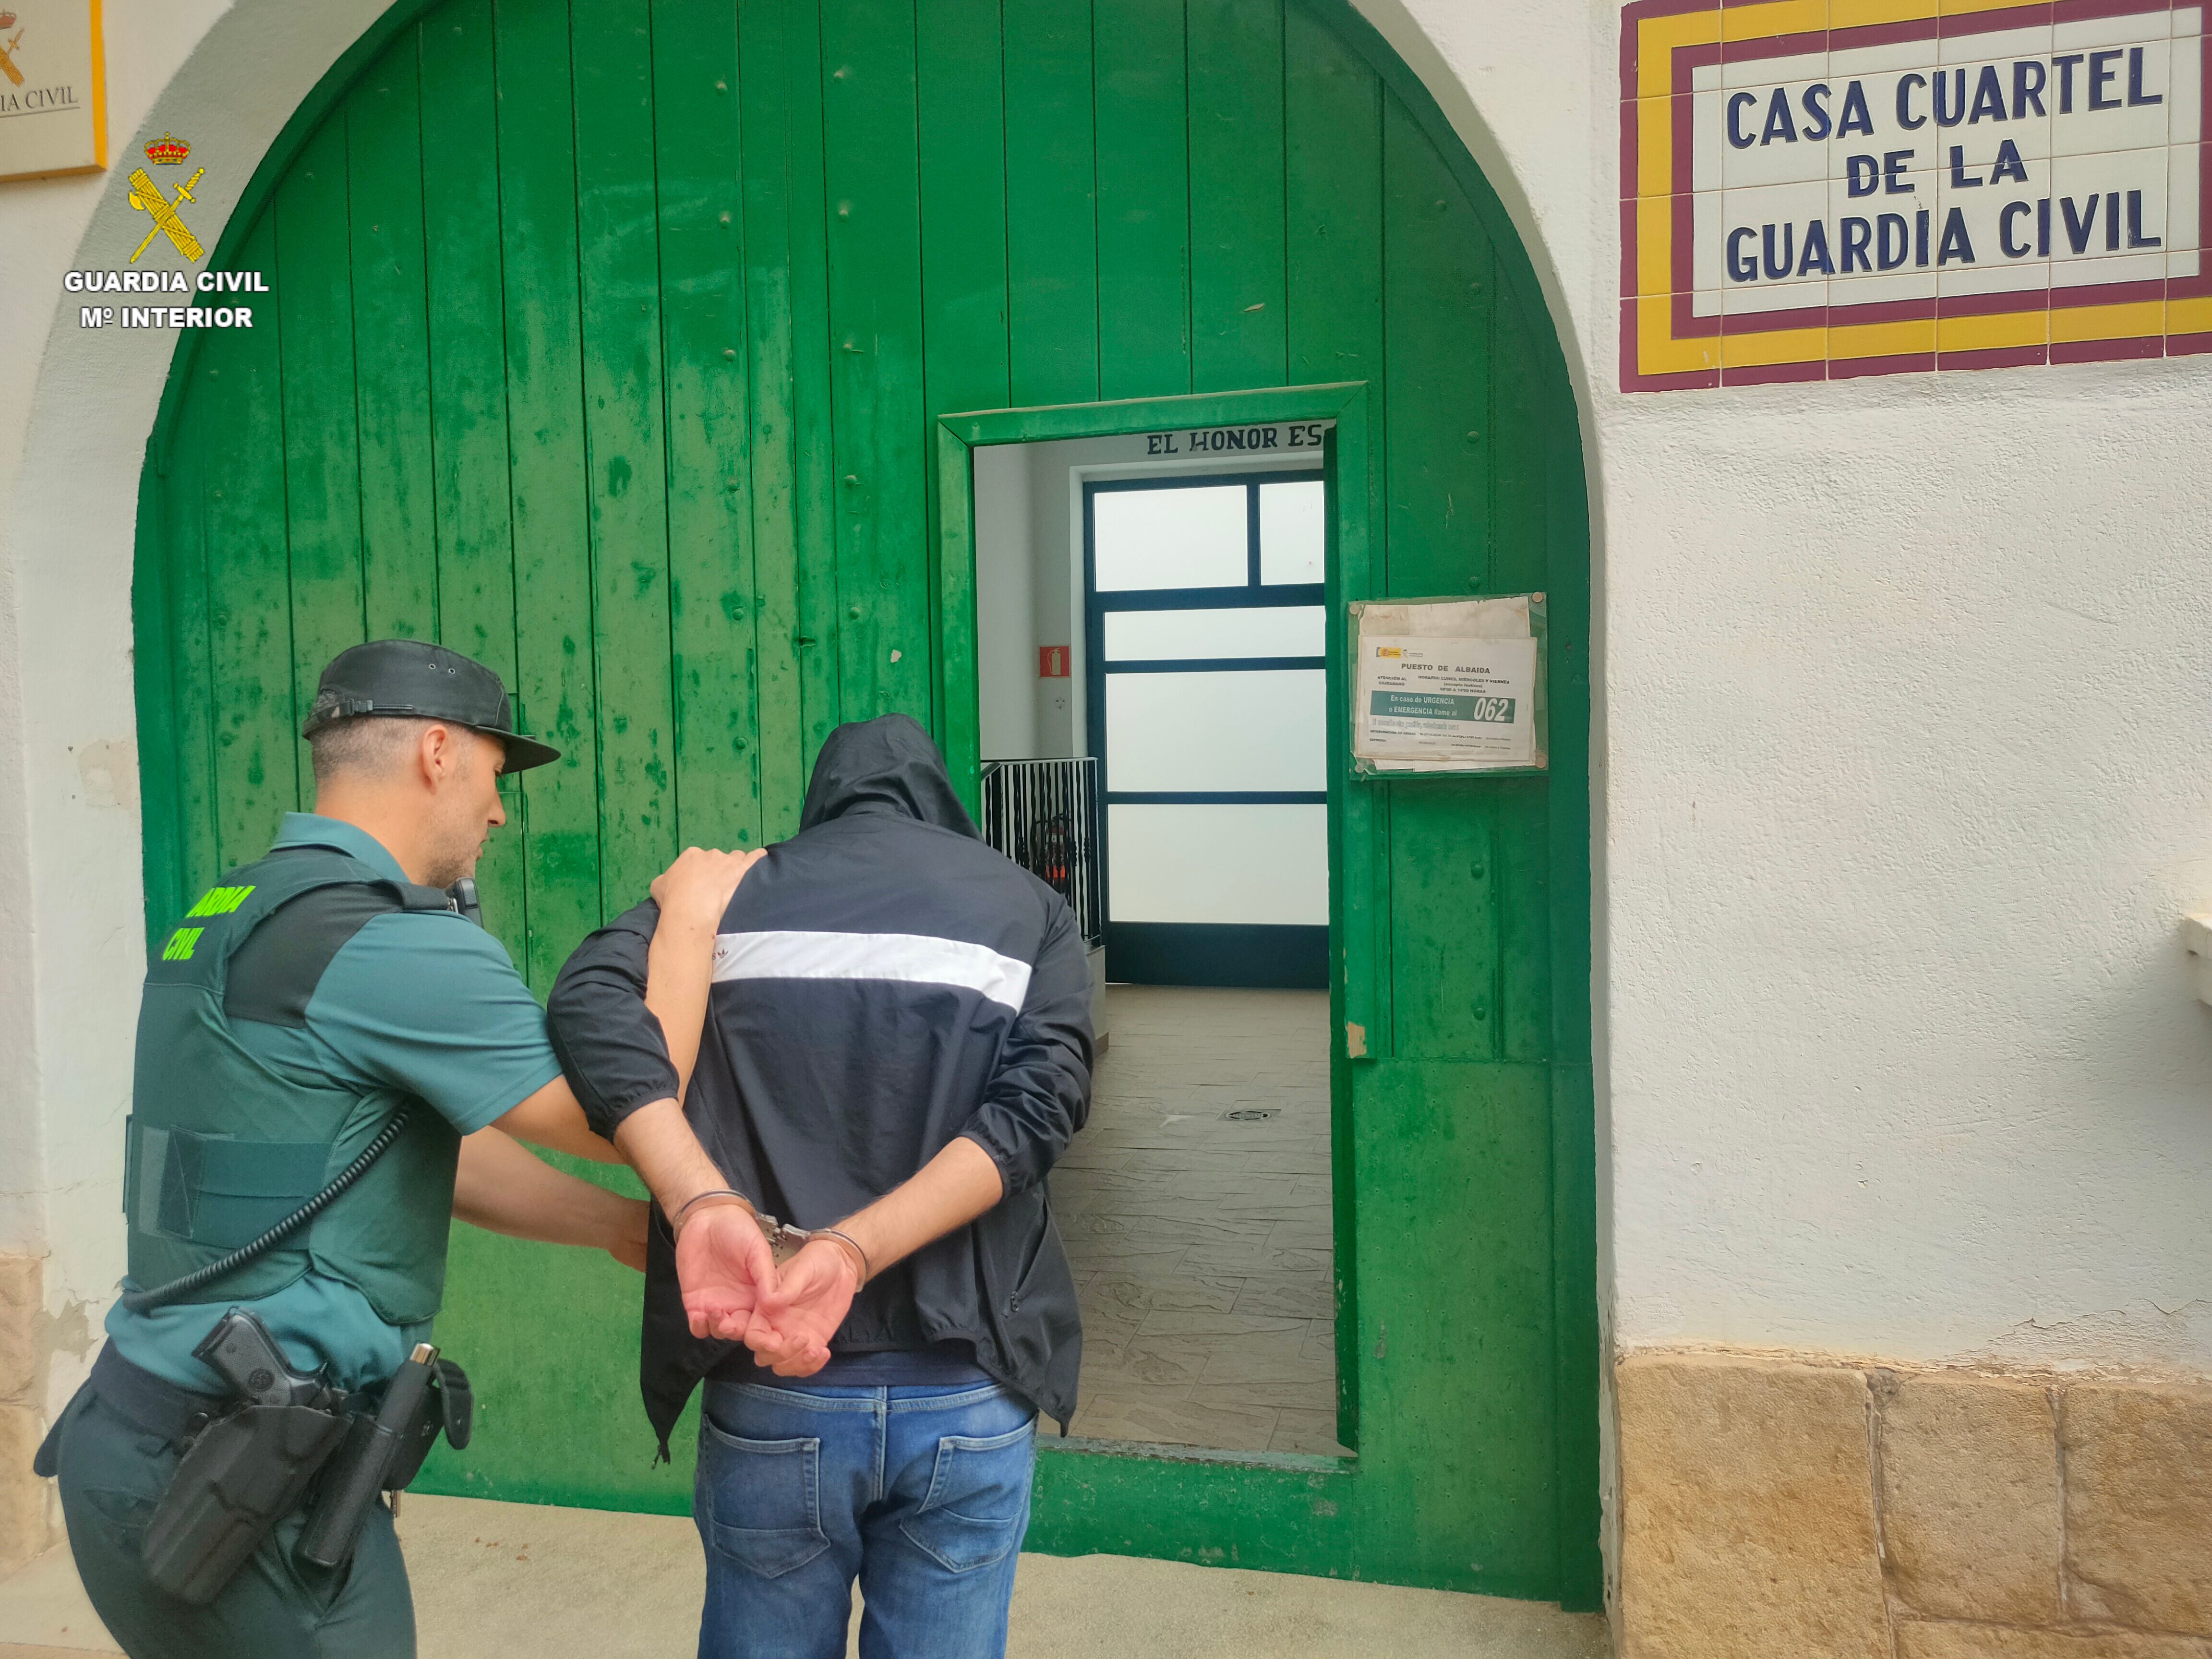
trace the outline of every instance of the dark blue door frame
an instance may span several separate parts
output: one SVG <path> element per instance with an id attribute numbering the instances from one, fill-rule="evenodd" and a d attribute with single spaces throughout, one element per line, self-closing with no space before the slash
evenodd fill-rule
<path id="1" fill-rule="evenodd" d="M 1325 655 L 1254 658 L 1137 659 L 1108 663 L 1104 650 L 1104 616 L 1110 611 L 1263 609 L 1324 606 L 1325 583 L 1264 585 L 1260 521 L 1260 487 L 1266 483 L 1322 482 L 1318 471 L 1303 469 L 1089 482 L 1084 484 L 1083 513 L 1087 744 L 1097 763 L 1102 795 L 1100 861 L 1104 893 L 1106 975 L 1111 981 L 1141 984 L 1326 989 L 1329 984 L 1327 925 L 1127 922 L 1113 921 L 1110 810 L 1115 805 L 1328 805 L 1328 791 L 1115 791 L 1107 758 L 1106 679 L 1107 674 L 1326 670 Z M 1238 586 L 1097 591 L 1095 497 L 1101 493 L 1229 486 L 1246 489 L 1247 580 Z"/>

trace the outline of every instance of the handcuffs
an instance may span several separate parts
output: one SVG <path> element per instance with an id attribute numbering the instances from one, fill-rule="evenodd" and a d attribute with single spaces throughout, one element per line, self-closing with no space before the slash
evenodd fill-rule
<path id="1" fill-rule="evenodd" d="M 795 1257 L 806 1244 L 818 1239 L 840 1243 L 854 1256 L 859 1274 L 855 1290 L 872 1278 L 872 1266 L 865 1249 L 848 1235 L 833 1226 L 810 1230 L 787 1224 L 758 1208 L 742 1194 L 726 1188 L 698 1193 L 680 1206 L 670 1221 L 672 1235 L 680 1232 L 683 1218 L 695 1205 L 711 1198 L 735 1199 L 745 1207 L 769 1244 L 773 1261 L 779 1268 Z"/>

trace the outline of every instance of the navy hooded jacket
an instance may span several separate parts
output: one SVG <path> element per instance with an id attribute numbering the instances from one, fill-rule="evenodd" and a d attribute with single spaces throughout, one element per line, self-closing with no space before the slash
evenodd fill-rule
<path id="1" fill-rule="evenodd" d="M 953 1138 L 966 1136 L 993 1158 L 1006 1191 L 993 1210 L 881 1273 L 861 1291 L 830 1346 L 835 1352 L 972 1347 L 975 1364 L 1065 1425 L 1074 1410 L 1081 1335 L 1073 1279 L 1051 1215 L 1045 1177 L 1088 1114 L 1093 1055 L 1087 952 L 1073 914 L 1057 893 L 981 841 L 927 733 L 908 716 L 892 715 L 836 729 L 820 751 L 796 837 L 772 847 L 739 885 L 718 933 L 706 1030 L 684 1109 L 730 1183 L 767 1212 L 804 1228 L 831 1225 L 911 1177 Z M 608 1137 L 629 1112 L 674 1094 L 676 1078 L 658 1024 L 642 1000 L 657 907 L 650 899 L 586 939 L 563 967 L 547 1005 L 555 1048 L 595 1131 Z M 672 1242 L 656 1207 L 647 1275 L 641 1377 L 647 1413 L 663 1444 L 700 1376 L 753 1373 L 746 1349 L 690 1336 L 674 1273 Z"/>

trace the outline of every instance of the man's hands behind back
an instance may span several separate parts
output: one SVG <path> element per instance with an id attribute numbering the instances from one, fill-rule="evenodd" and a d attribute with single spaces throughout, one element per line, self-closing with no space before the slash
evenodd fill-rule
<path id="1" fill-rule="evenodd" d="M 829 1340 L 843 1322 L 857 1287 L 857 1273 L 849 1255 L 829 1242 L 808 1244 L 780 1269 L 775 1267 L 765 1237 L 748 1209 L 733 1202 L 695 1210 L 677 1235 L 677 1267 L 689 1324 L 693 1336 L 746 1343 L 760 1364 L 788 1377 L 810 1376 L 829 1362 Z"/>
<path id="2" fill-rule="evenodd" d="M 806 1376 L 820 1370 L 830 1359 L 829 1340 L 844 1321 L 859 1284 L 852 1258 L 836 1245 L 825 1240 L 808 1243 L 779 1269 L 773 1285 L 763 1288 L 744 1339 L 757 1363 L 784 1376 Z"/>
<path id="3" fill-rule="evenodd" d="M 711 1203 L 687 1218 L 676 1237 L 676 1265 L 684 1306 L 693 1336 L 727 1340 L 745 1340 L 755 1321 L 763 1290 L 774 1287 L 776 1273 L 769 1247 L 750 1208 L 735 1202 Z"/>

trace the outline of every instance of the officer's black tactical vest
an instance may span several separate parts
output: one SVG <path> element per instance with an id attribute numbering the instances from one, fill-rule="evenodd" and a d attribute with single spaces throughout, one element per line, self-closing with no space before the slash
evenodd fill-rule
<path id="1" fill-rule="evenodd" d="M 284 848 L 226 875 L 193 905 L 149 966 L 139 1023 L 125 1179 L 131 1279 L 142 1289 L 161 1285 L 213 1261 L 289 1214 L 351 1161 L 411 1097 L 395 1089 L 366 1094 L 286 1073 L 258 1058 L 237 1039 L 235 1022 L 301 1025 L 322 975 L 340 948 L 374 915 L 404 910 L 448 910 L 446 894 L 395 880 L 334 848 Z M 185 1299 L 226 1303 L 267 1295 L 300 1279 L 311 1266 L 357 1286 L 385 1321 L 399 1326 L 430 1319 L 441 1302 L 459 1137 L 434 1109 L 417 1103 L 401 1136 L 347 1193 L 277 1248 Z M 259 932 L 244 972 L 233 975 L 241 945 Z"/>

